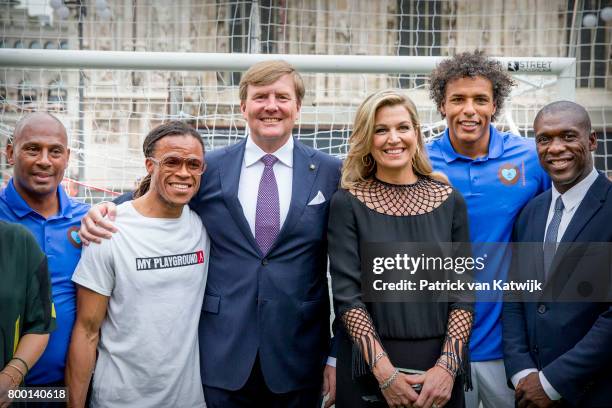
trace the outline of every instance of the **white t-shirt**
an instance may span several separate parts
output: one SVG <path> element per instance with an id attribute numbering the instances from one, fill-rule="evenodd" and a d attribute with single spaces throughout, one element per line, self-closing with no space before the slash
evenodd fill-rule
<path id="1" fill-rule="evenodd" d="M 105 240 L 99 245 L 84 246 L 81 258 L 72 279 L 76 283 L 110 298 L 106 316 L 102 324 L 93 382 L 91 407 L 205 407 L 200 374 L 198 339 L 198 327 L 208 268 L 210 241 L 198 215 L 186 206 L 178 219 L 165 219 L 145 217 L 136 211 L 130 201 L 117 206 L 116 226 L 118 230 L 110 240 Z"/>

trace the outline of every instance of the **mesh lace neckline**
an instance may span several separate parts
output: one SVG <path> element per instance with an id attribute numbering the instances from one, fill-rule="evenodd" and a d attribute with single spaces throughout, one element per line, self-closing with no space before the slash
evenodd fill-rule
<path id="1" fill-rule="evenodd" d="M 419 176 L 415 183 L 403 185 L 392 184 L 373 178 L 358 183 L 348 191 L 365 205 L 369 208 L 379 213 L 394 216 L 406 216 L 427 214 L 439 207 L 448 197 L 452 191 L 452 187 L 427 177 Z"/>

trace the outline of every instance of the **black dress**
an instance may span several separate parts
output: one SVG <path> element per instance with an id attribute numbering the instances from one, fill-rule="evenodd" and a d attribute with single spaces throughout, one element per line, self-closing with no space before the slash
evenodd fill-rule
<path id="1" fill-rule="evenodd" d="M 334 303 L 338 314 L 347 326 L 345 313 L 355 309 L 366 310 L 370 317 L 376 333 L 394 366 L 426 371 L 435 365 L 445 341 L 449 341 L 447 330 L 449 315 L 453 310 L 466 311 L 472 316 L 473 304 L 464 302 L 444 303 L 389 302 L 367 303 L 362 302 L 360 244 L 367 242 L 469 242 L 468 220 L 465 202 L 460 194 L 449 186 L 427 177 L 420 177 L 416 183 L 409 185 L 395 185 L 372 179 L 359 183 L 349 191 L 340 188 L 332 197 L 328 233 L 330 265 Z M 387 406 L 375 378 L 365 366 L 361 350 L 351 339 L 346 329 L 340 336 L 337 360 L 337 407 L 366 407 Z M 463 407 L 463 382 L 470 371 L 466 368 L 457 376 L 451 397 L 447 407 Z M 457 351 L 457 355 L 464 353 L 462 367 L 469 367 L 466 354 L 467 344 L 465 340 L 464 349 Z M 381 403 L 367 402 L 364 398 L 375 396 Z"/>

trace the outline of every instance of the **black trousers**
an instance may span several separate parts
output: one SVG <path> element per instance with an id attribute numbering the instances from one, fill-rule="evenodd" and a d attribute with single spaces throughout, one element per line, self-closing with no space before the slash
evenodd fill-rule
<path id="1" fill-rule="evenodd" d="M 336 408 L 384 408 L 388 406 L 374 376 L 371 373 L 352 379 L 352 342 L 343 336 L 338 350 L 337 371 L 337 385 Z M 402 340 L 382 339 L 383 344 L 393 363 L 399 367 L 414 369 L 425 371 L 432 367 L 439 356 L 444 337 L 435 338 L 418 340 Z M 451 398 L 444 408 L 465 408 L 462 379 L 457 378 L 452 389 Z"/>
<path id="2" fill-rule="evenodd" d="M 258 355 L 246 384 L 241 389 L 234 391 L 211 387 L 204 386 L 204 392 L 207 408 L 311 408 L 320 407 L 322 399 L 320 388 L 312 389 L 306 389 L 280 394 L 273 393 L 266 385 L 260 365 L 259 357 Z"/>

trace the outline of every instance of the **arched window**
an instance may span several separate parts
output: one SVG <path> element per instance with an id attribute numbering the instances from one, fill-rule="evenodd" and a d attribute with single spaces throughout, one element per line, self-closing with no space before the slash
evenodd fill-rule
<path id="1" fill-rule="evenodd" d="M 32 103 L 36 102 L 37 98 L 37 94 L 36 90 L 32 84 L 29 80 L 23 79 L 18 85 L 18 102 L 23 105 Z"/>
<path id="2" fill-rule="evenodd" d="M 42 47 L 40 42 L 36 40 L 35 40 L 30 43 L 30 49 L 41 49 Z"/>
<path id="3" fill-rule="evenodd" d="M 23 49 L 24 47 L 25 49 L 24 44 L 21 40 L 17 40 L 14 44 L 14 48 L 19 49 Z"/>
<path id="4" fill-rule="evenodd" d="M 55 42 L 51 41 L 47 41 L 44 46 L 45 49 L 55 49 L 57 48 L 57 44 Z"/>
<path id="5" fill-rule="evenodd" d="M 61 41 L 60 42 L 60 46 L 59 48 L 63 50 L 68 50 L 69 48 L 69 44 L 67 40 L 63 40 Z"/>
<path id="6" fill-rule="evenodd" d="M 48 89 L 47 100 L 48 104 L 59 105 L 57 106 L 61 109 L 65 108 L 65 106 L 67 99 L 68 93 L 64 83 L 60 79 L 50 81 Z"/>

